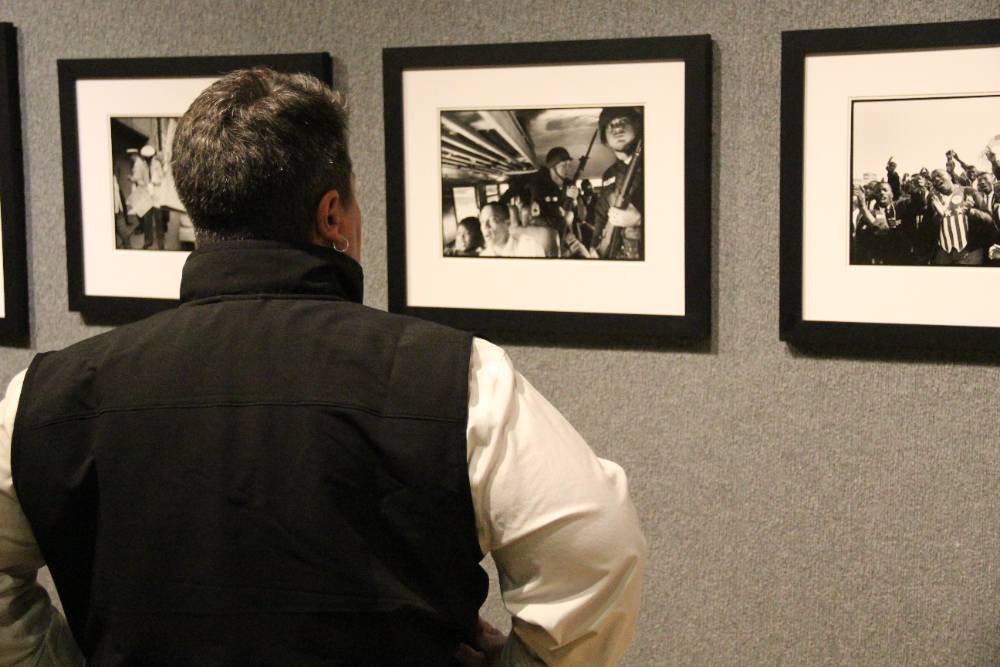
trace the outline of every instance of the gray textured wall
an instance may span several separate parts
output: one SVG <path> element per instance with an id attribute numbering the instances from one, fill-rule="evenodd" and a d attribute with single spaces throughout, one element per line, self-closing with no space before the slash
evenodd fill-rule
<path id="1" fill-rule="evenodd" d="M 637 637 L 625 665 L 848 664 L 1000 664 L 1000 458 L 998 409 L 992 390 L 1000 379 L 1000 358 L 909 360 L 825 358 L 797 354 L 777 340 L 780 30 L 999 17 L 996 0 L 928 4 L 908 2 L 672 2 L 477 3 L 449 0 L 402 3 L 378 0 L 364 2 L 188 0 L 174 2 L 13 0 L 0 5 L 0 19 L 18 25 L 20 42 L 31 282 L 32 350 L 0 349 L 0 380 L 6 382 L 38 351 L 60 347 L 101 331 L 67 311 L 56 58 L 154 56 L 327 50 L 337 59 L 337 75 L 352 104 L 353 147 L 366 223 L 367 303 L 384 308 L 386 293 L 381 47 L 392 46 L 711 33 L 715 41 L 713 187 L 715 328 L 707 351 L 602 351 L 514 346 L 508 349 L 520 369 L 568 416 L 599 454 L 620 462 L 628 472 L 652 551 Z M 487 614 L 501 618 L 495 596 Z"/>

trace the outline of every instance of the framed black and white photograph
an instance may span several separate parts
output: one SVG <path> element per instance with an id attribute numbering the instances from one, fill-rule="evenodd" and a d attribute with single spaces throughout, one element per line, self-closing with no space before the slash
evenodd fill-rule
<path id="1" fill-rule="evenodd" d="M 782 60 L 780 336 L 783 340 L 803 346 L 845 345 L 860 350 L 871 348 L 958 350 L 995 347 L 1000 333 L 1000 312 L 989 304 L 1000 289 L 1000 132 L 1000 20 L 783 33 Z"/>
<path id="2" fill-rule="evenodd" d="M 229 70 L 259 66 L 287 72 L 304 72 L 332 85 L 332 69 L 329 54 L 322 53 L 58 61 L 63 151 L 69 298 L 70 309 L 91 315 L 131 319 L 177 304 L 182 266 L 194 243 L 194 229 L 175 188 L 171 165 L 173 137 L 180 117 L 200 92 Z"/>
<path id="3" fill-rule="evenodd" d="M 709 336 L 711 40 L 706 36 L 385 49 L 383 55 L 386 129 L 389 310 L 431 319 L 486 335 L 552 335 L 589 342 L 643 340 L 697 340 Z"/>
<path id="4" fill-rule="evenodd" d="M 20 104 L 16 31 L 12 24 L 0 23 L 0 122 L 0 273 L 2 277 L 0 284 L 0 344 L 24 346 L 29 344 L 28 285 L 26 257 L 25 213 Z"/>
<path id="5" fill-rule="evenodd" d="M 445 256 L 468 257 L 514 257 L 560 259 L 609 259 L 643 261 L 642 239 L 644 228 L 641 214 L 634 226 L 621 229 L 617 243 L 613 243 L 613 233 L 603 234 L 612 208 L 644 210 L 643 135 L 643 106 L 531 109 L 461 110 L 441 111 L 442 251 Z M 615 188 L 622 205 L 615 208 L 606 191 L 620 180 L 626 187 Z M 490 222 L 498 212 L 508 220 L 507 229 L 497 228 Z M 483 210 L 482 199 L 504 208 Z M 521 230 L 514 237 L 509 229 Z"/>
<path id="6" fill-rule="evenodd" d="M 174 116 L 151 117 L 111 117 L 110 123 L 113 181 L 113 207 L 115 215 L 115 248 L 131 250 L 191 250 L 194 240 L 193 227 L 178 196 L 173 180 L 171 165 L 171 149 L 178 118 Z"/>

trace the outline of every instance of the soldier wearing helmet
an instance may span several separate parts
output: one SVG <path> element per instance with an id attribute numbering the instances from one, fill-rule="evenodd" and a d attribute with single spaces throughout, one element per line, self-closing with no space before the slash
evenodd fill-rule
<path id="1" fill-rule="evenodd" d="M 601 258 L 622 259 L 642 259 L 644 191 L 641 156 L 635 157 L 642 138 L 643 126 L 641 109 L 634 107 L 609 107 L 602 110 L 598 122 L 598 129 L 601 142 L 615 154 L 615 162 L 604 172 L 601 191 L 595 209 L 595 236 L 592 246 Z M 640 160 L 626 192 L 626 179 L 633 158 Z M 622 233 L 615 233 L 615 228 L 620 228 Z"/>

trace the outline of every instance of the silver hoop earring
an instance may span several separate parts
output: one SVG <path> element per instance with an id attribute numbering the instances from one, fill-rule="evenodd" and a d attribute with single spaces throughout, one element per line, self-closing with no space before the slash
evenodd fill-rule
<path id="1" fill-rule="evenodd" d="M 343 248 L 338 248 L 335 241 L 332 244 L 333 249 L 339 252 L 344 253 L 349 249 L 349 239 L 345 239 L 345 244 Z"/>

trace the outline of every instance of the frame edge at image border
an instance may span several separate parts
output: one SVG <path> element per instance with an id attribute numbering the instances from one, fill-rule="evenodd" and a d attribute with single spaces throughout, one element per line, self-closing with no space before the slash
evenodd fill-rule
<path id="1" fill-rule="evenodd" d="M 16 27 L 9 23 L 0 23 L 0 91 L 7 103 L 0 112 L 0 146 L 3 152 L 0 156 L 0 221 L 2 225 L 3 245 L 4 317 L 0 319 L 0 344 L 25 347 L 30 344 L 27 261 L 26 254 L 26 225 L 25 190 L 23 167 L 23 145 L 21 119 Z"/>
<path id="2" fill-rule="evenodd" d="M 921 325 L 893 323 L 806 321 L 803 316 L 803 199 L 805 62 L 809 55 L 888 52 L 978 47 L 1000 45 L 1000 18 L 970 21 L 782 32 L 780 145 L 779 340 L 804 349 L 868 348 L 886 350 L 904 348 L 960 351 L 965 348 L 996 349 L 1000 328 L 944 325 Z"/>
<path id="3" fill-rule="evenodd" d="M 563 335 L 593 343 L 605 336 L 616 340 L 694 342 L 711 336 L 711 230 L 712 210 L 711 203 L 712 43 L 710 35 L 556 42 L 390 48 L 383 49 L 383 76 L 386 167 L 386 220 L 388 311 L 425 318 L 485 335 Z M 633 62 L 679 60 L 685 62 L 685 152 L 685 267 L 684 316 L 414 307 L 407 304 L 405 212 L 405 165 L 404 160 L 402 79 L 405 69 L 567 64 L 602 62 Z"/>

